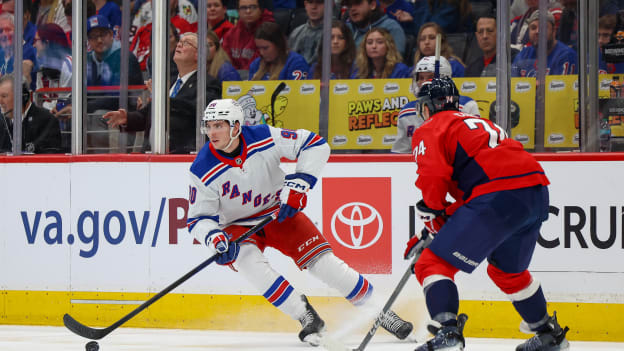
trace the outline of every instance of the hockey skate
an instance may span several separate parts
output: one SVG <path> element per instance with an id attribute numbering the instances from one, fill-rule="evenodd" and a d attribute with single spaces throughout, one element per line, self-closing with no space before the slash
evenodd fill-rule
<path id="1" fill-rule="evenodd" d="M 402 320 L 397 314 L 390 310 L 386 312 L 386 313 L 381 321 L 380 325 L 386 330 L 392 334 L 396 337 L 401 340 L 405 339 L 410 334 L 413 329 L 412 323 Z"/>
<path id="2" fill-rule="evenodd" d="M 467 318 L 468 318 L 466 314 L 460 314 L 457 318 L 457 326 L 442 326 L 439 324 L 436 326 L 429 324 L 428 329 L 435 337 L 415 349 L 415 351 L 430 351 L 434 350 L 439 351 L 460 351 L 464 350 L 465 344 L 465 340 L 463 335 L 463 331 Z"/>
<path id="3" fill-rule="evenodd" d="M 298 319 L 301 324 L 303 329 L 299 333 L 299 338 L 302 342 L 306 342 L 313 346 L 317 346 L 321 343 L 322 334 L 325 330 L 325 324 L 318 314 L 310 304 L 305 296 L 302 296 L 302 300 L 304 301 L 306 306 L 306 310 L 304 314 Z"/>
<path id="4" fill-rule="evenodd" d="M 558 324 L 556 316 L 556 311 L 551 318 L 550 316 L 547 322 L 549 329 L 548 331 L 535 333 L 537 334 L 523 343 L 517 346 L 516 351 L 552 351 L 569 350 L 569 344 L 565 336 L 569 329 L 568 327 L 563 328 Z"/>

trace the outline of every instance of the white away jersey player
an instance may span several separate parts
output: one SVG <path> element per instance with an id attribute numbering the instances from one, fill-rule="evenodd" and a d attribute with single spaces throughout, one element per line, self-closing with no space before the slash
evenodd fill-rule
<path id="1" fill-rule="evenodd" d="M 415 100 L 407 103 L 399 113 L 397 124 L 397 138 L 393 146 L 391 151 L 395 153 L 412 153 L 412 137 L 415 130 L 416 129 L 421 126 L 424 121 L 417 110 L 416 104 L 417 100 Z M 474 116 L 480 117 L 480 114 L 478 105 L 472 98 L 465 96 L 459 96 L 459 107 L 460 111 Z"/>
<path id="2" fill-rule="evenodd" d="M 233 158 L 226 157 L 218 153 L 210 143 L 206 144 L 198 154 L 190 169 L 189 209 L 187 225 L 190 232 L 199 241 L 203 243 L 206 234 L 213 229 L 222 228 L 232 224 L 245 225 L 254 225 L 279 207 L 279 195 L 283 186 L 285 174 L 280 167 L 281 157 L 292 160 L 297 160 L 295 172 L 308 174 L 317 179 L 329 157 L 330 149 L 324 138 L 307 130 L 292 130 L 275 128 L 267 125 L 255 126 L 242 126 L 240 135 L 241 147 L 241 154 Z"/>

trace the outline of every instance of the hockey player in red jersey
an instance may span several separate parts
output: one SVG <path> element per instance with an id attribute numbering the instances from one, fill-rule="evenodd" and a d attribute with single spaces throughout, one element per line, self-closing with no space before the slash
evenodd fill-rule
<path id="1" fill-rule="evenodd" d="M 412 152 L 418 167 L 416 185 L 421 190 L 423 198 L 417 204 L 417 211 L 434 239 L 424 251 L 414 267 L 415 275 L 424 289 L 426 304 L 432 321 L 428 328 L 435 336 L 416 351 L 439 350 L 464 350 L 463 328 L 468 316 L 459 313 L 459 298 L 454 276 L 460 270 L 470 274 L 484 259 L 488 261 L 487 273 L 491 279 L 508 297 L 528 328 L 537 335 L 515 348 L 519 351 L 545 351 L 568 350 L 569 344 L 565 337 L 568 328 L 560 328 L 555 315 L 549 316 L 542 288 L 527 269 L 531 260 L 542 222 L 547 219 L 549 206 L 548 180 L 540 164 L 516 141 L 507 137 L 505 131 L 493 122 L 458 112 L 458 90 L 450 78 L 436 78 L 421 87 L 418 96 L 418 108 L 425 121 L 414 133 L 412 141 Z M 419 239 L 416 235 L 408 243 L 405 255 L 409 256 Z M 447 194 L 454 198 L 455 202 L 447 202 Z"/>
<path id="2" fill-rule="evenodd" d="M 189 232 L 218 255 L 215 261 L 222 265 L 228 265 L 241 274 L 274 306 L 301 323 L 300 340 L 316 346 L 320 343 L 325 324 L 305 297 L 271 266 L 263 252 L 266 247 L 271 247 L 292 259 L 301 270 L 305 270 L 334 289 L 356 306 L 368 305 L 373 302 L 374 290 L 368 280 L 333 254 L 332 248 L 309 218 L 302 211 L 306 205 L 307 191 L 314 187 L 331 151 L 324 138 L 310 131 L 302 129 L 294 130 L 280 129 L 265 125 L 243 126 L 244 113 L 240 105 L 232 99 L 210 101 L 205 111 L 202 130 L 210 140 L 200 151 L 190 168 L 190 185 L 188 221 Z M 392 311 L 387 311 L 380 325 L 399 339 L 405 339 L 413 329 L 413 325 L 403 320 Z M 277 220 L 272 222 L 240 244 L 229 240 L 239 238 L 248 228 L 278 210 Z M 297 160 L 294 173 L 286 175 L 280 166 L 281 158 Z"/>

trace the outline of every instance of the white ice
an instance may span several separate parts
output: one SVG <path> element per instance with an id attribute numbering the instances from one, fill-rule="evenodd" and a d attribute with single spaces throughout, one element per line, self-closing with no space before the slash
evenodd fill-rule
<path id="1" fill-rule="evenodd" d="M 257 332 L 148 329 L 120 328 L 99 341 L 100 351 L 137 351 L 141 350 L 160 351 L 170 351 L 174 350 L 191 351 L 241 350 L 256 351 L 306 350 L 324 351 L 323 347 L 315 348 L 299 342 L 296 333 L 269 333 Z M 73 334 L 63 327 L 22 326 L 0 325 L 0 351 L 78 351 L 85 350 L 86 339 Z M 466 351 L 512 351 L 523 340 L 468 338 Z M 377 351 L 412 350 L 417 346 L 415 342 L 398 341 L 382 331 L 377 333 L 365 350 Z M 624 350 L 624 343 L 609 343 L 572 341 L 570 351 L 619 351 Z M 341 341 L 349 347 L 356 347 L 361 340 L 361 336 L 352 335 Z"/>

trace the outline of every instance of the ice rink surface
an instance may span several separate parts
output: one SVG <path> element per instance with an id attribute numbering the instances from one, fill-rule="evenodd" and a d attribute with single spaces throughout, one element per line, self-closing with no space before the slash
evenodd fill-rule
<path id="1" fill-rule="evenodd" d="M 100 351 L 132 351 L 145 350 L 156 351 L 235 350 L 261 351 L 300 350 L 314 350 L 323 351 L 323 347 L 314 348 L 300 342 L 295 333 L 269 333 L 226 331 L 212 331 L 120 328 L 99 341 Z M 78 351 L 85 350 L 85 344 L 89 341 L 71 333 L 63 327 L 12 326 L 0 325 L 0 351 Z M 513 350 L 522 340 L 506 339 L 486 339 L 468 338 L 466 350 L 475 351 L 496 351 Z M 413 350 L 417 344 L 413 342 L 398 341 L 384 332 L 378 332 L 365 350 L 378 351 Z M 590 351 L 588 350 L 607 351 L 624 350 L 624 343 L 572 342 L 570 350 Z M 343 340 L 348 347 L 355 347 L 361 342 L 361 336 L 353 335 Z"/>

